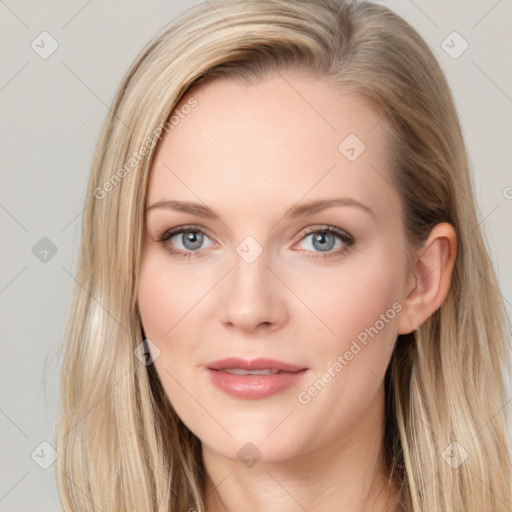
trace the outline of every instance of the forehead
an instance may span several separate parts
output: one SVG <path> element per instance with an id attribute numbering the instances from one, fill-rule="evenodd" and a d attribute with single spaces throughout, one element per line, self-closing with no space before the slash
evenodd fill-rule
<path id="1" fill-rule="evenodd" d="M 344 93 L 322 80 L 275 73 L 249 86 L 223 77 L 212 81 L 182 98 L 175 111 L 180 121 L 162 138 L 153 161 L 147 204 L 164 199 L 178 199 L 206 202 L 213 209 L 230 207 L 247 209 L 253 207 L 295 203 L 303 197 L 307 199 L 337 195 L 349 195 L 362 202 L 369 200 L 373 194 L 391 194 L 389 174 L 387 159 L 385 128 L 380 116 L 360 97 Z M 192 99 L 196 102 L 194 108 L 182 108 Z"/>

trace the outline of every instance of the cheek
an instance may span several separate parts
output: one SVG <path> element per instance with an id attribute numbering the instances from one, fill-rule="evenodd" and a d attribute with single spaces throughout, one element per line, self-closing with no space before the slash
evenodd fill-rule
<path id="1" fill-rule="evenodd" d="M 143 262 L 139 276 L 138 293 L 138 300 L 139 310 L 146 337 L 150 339 L 161 340 L 165 331 L 169 329 L 172 325 L 172 318 L 170 315 L 174 308 L 169 308 L 169 302 L 172 298 L 165 280 L 161 279 L 158 270 L 152 263 L 151 258 L 147 258 Z"/>
<path id="2" fill-rule="evenodd" d="M 333 267 L 309 280 L 296 278 L 294 292 L 303 299 L 316 318 L 314 322 L 325 337 L 324 342 L 317 345 L 329 351 L 342 349 L 361 333 L 377 324 L 377 329 L 386 333 L 393 331 L 397 320 L 397 309 L 401 309 L 400 304 L 403 278 L 402 273 L 402 256 L 396 252 L 383 250 L 370 253 L 367 257 L 348 260 L 337 267 Z"/>
<path id="3" fill-rule="evenodd" d="M 138 288 L 138 301 L 140 314 L 146 337 L 162 343 L 173 336 L 175 330 L 179 328 L 179 324 L 198 302 L 201 296 L 202 287 L 190 272 L 185 269 L 175 269 L 171 272 L 169 262 L 165 260 L 165 256 L 156 253 L 156 249 L 151 249 L 141 263 Z"/>
<path id="4" fill-rule="evenodd" d="M 383 247 L 373 252 L 368 252 L 368 257 L 356 259 L 330 271 L 328 279 L 323 277 L 316 282 L 324 286 L 307 287 L 302 284 L 297 293 L 305 294 L 309 288 L 308 305 L 323 322 L 315 335 L 315 371 L 313 376 L 301 386 L 299 400 L 311 414 L 313 409 L 333 431 L 342 423 L 349 422 L 349 418 L 360 413 L 371 401 L 382 382 L 396 341 L 398 313 L 403 309 L 400 302 L 405 257 L 397 251 Z M 335 413 L 332 408 L 336 404 Z M 318 319 L 314 324 L 319 325 Z"/>
<path id="5" fill-rule="evenodd" d="M 205 295 L 214 285 L 208 275 L 200 276 L 194 265 L 188 268 L 171 264 L 166 254 L 160 254 L 157 248 L 149 248 L 141 263 L 139 275 L 137 294 L 140 316 L 146 338 L 150 339 L 159 349 L 158 356 L 153 358 L 155 367 L 168 397 L 181 412 L 181 404 L 184 399 L 189 400 L 188 394 L 183 396 L 183 385 L 187 389 L 191 389 L 197 362 L 194 356 L 200 347 L 205 325 L 204 307 L 210 298 Z"/>
<path id="6" fill-rule="evenodd" d="M 174 268 L 171 273 L 169 262 L 165 262 L 165 256 L 149 252 L 142 262 L 139 275 L 138 294 L 139 311 L 145 334 L 159 349 L 159 354 L 154 360 L 154 366 L 165 393 L 179 417 L 194 433 L 199 434 L 198 425 L 210 425 L 209 430 L 215 429 L 216 425 L 201 406 L 195 407 L 196 400 L 202 403 L 200 391 L 196 385 L 197 380 L 196 367 L 188 363 L 192 352 L 197 348 L 196 338 L 200 339 L 195 330 L 200 327 L 200 322 L 197 321 L 201 298 L 205 292 L 205 286 L 201 286 L 196 270 L 195 278 L 186 268 L 180 269 Z M 196 399 L 191 401 L 191 395 Z"/>
<path id="7" fill-rule="evenodd" d="M 397 325 L 398 315 L 402 308 L 400 293 L 404 277 L 405 257 L 397 251 L 383 248 L 367 258 L 358 259 L 353 266 L 348 265 L 338 272 L 332 272 L 328 287 L 323 295 L 318 293 L 312 296 L 319 315 L 334 333 L 325 332 L 316 344 L 318 360 L 317 370 L 313 378 L 302 387 L 299 400 L 310 412 L 314 409 L 321 417 L 323 411 L 331 411 L 323 417 L 326 428 L 336 429 L 340 423 L 350 422 L 349 418 L 360 413 L 369 403 L 381 384 L 387 368 L 397 336 Z M 333 403 L 337 404 L 335 413 L 332 408 Z"/>

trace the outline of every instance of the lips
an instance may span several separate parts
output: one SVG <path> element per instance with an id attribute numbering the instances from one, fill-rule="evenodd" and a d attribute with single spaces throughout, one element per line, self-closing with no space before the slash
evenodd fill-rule
<path id="1" fill-rule="evenodd" d="M 248 371 L 255 370 L 277 370 L 277 372 L 283 372 L 294 373 L 305 369 L 305 368 L 274 359 L 260 358 L 249 361 L 239 358 L 233 357 L 216 361 L 215 361 L 206 365 L 208 369 L 217 370 L 230 370 L 239 369 Z"/>
<path id="2" fill-rule="evenodd" d="M 210 379 L 217 388 L 234 397 L 244 399 L 259 399 L 266 398 L 283 391 L 295 385 L 309 369 L 278 360 L 261 358 L 250 361 L 238 358 L 229 358 L 216 361 L 205 365 Z"/>

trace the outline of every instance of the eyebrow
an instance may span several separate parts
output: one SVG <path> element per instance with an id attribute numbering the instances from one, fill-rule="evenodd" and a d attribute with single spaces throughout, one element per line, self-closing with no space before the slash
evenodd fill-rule
<path id="1" fill-rule="evenodd" d="M 344 197 L 310 201 L 290 208 L 288 212 L 284 216 L 297 217 L 304 217 L 326 209 L 338 206 L 351 207 L 356 207 L 368 213 L 376 219 L 375 212 L 365 205 L 352 198 Z M 158 208 L 165 208 L 173 210 L 180 211 L 196 215 L 202 217 L 220 220 L 218 215 L 207 206 L 199 203 L 185 201 L 171 200 L 162 200 L 154 203 L 145 209 L 147 211 Z"/>

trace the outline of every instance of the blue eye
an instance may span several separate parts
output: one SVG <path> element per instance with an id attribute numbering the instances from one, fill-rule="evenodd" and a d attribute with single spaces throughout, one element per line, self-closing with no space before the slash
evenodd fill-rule
<path id="1" fill-rule="evenodd" d="M 172 254 L 191 257 L 199 256 L 200 251 L 198 251 L 206 238 L 210 239 L 202 230 L 192 226 L 189 227 L 185 226 L 177 229 L 166 232 L 159 238 L 159 242 L 165 243 L 168 251 Z M 179 242 L 183 245 L 184 249 L 176 249 L 173 244 L 170 243 L 173 238 L 177 238 Z"/>
<path id="2" fill-rule="evenodd" d="M 311 245 L 314 249 L 313 251 L 309 250 L 307 251 L 315 253 L 311 257 L 323 257 L 325 258 L 338 255 L 346 250 L 354 244 L 354 238 L 348 233 L 329 226 L 328 226 L 321 229 L 315 228 L 304 236 L 302 240 L 306 240 L 311 236 Z M 335 249 L 336 240 L 341 241 Z"/>
<path id="3" fill-rule="evenodd" d="M 323 226 L 325 227 L 311 229 L 301 237 L 301 242 L 312 236 L 312 249 L 305 250 L 306 253 L 313 253 L 307 257 L 315 258 L 319 257 L 324 258 L 333 257 L 341 254 L 354 244 L 355 240 L 349 233 L 330 226 Z M 173 255 L 191 258 L 202 255 L 203 244 L 205 240 L 211 240 L 204 232 L 203 230 L 195 226 L 183 226 L 176 229 L 167 231 L 158 238 L 158 242 L 164 243 L 169 253 Z M 176 248 L 176 243 L 181 244 L 183 248 Z M 177 242 L 171 243 L 173 238 L 177 238 Z M 337 239 L 339 241 L 338 246 L 335 247 Z"/>

